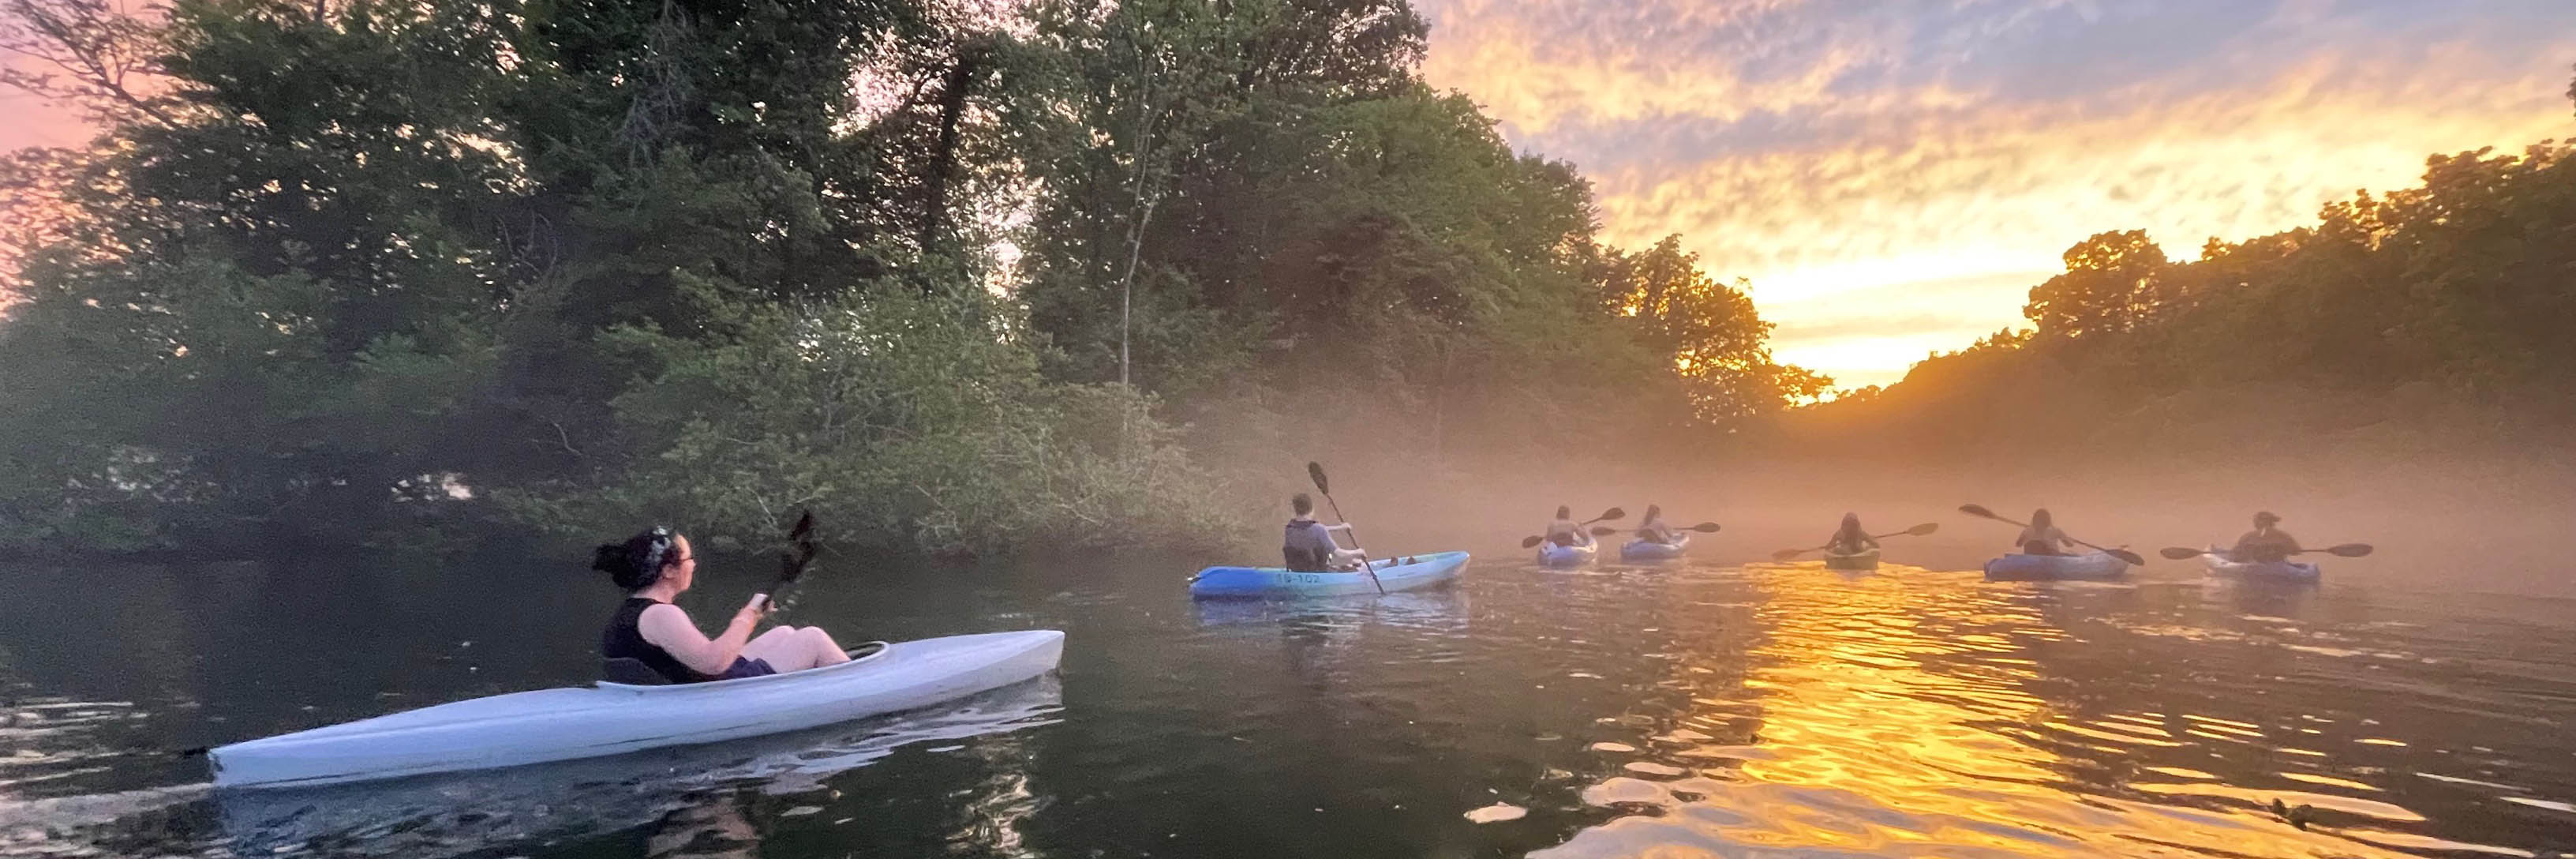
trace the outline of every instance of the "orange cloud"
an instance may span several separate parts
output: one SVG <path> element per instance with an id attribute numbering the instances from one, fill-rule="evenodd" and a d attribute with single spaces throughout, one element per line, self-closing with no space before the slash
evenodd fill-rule
<path id="1" fill-rule="evenodd" d="M 1732 3 L 1431 0 L 1425 7 L 1435 26 L 1426 76 L 1478 98 L 1518 144 L 1577 161 L 1595 182 L 1609 239 L 1634 246 L 1676 232 L 1717 274 L 1749 276 L 1764 317 L 1778 323 L 1777 352 L 1852 385 L 1891 381 L 1931 348 L 1953 349 L 2018 320 L 2026 290 L 2056 269 L 2063 248 L 2098 230 L 2143 228 L 2186 259 L 2206 237 L 2244 238 L 2312 222 L 2319 205 L 2361 189 L 2413 185 L 2428 154 L 2570 135 L 2565 65 L 2576 53 L 2576 6 L 2536 4 L 2468 26 L 2423 8 L 2422 19 L 2350 13 L 2328 2 L 2284 3 L 2217 21 L 2078 3 L 1988 3 L 1895 15 L 1882 5 L 1806 0 Z"/>

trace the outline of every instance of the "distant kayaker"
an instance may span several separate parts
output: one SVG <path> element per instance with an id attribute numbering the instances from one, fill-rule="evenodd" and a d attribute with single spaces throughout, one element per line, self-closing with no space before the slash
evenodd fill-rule
<path id="1" fill-rule="evenodd" d="M 2303 549 L 2291 535 L 2274 527 L 2281 519 L 2276 514 L 2266 511 L 2253 516 L 2254 530 L 2244 534 L 2226 554 L 2234 561 L 2269 563 L 2283 561 Z"/>
<path id="2" fill-rule="evenodd" d="M 1636 532 L 1642 538 L 1651 542 L 1667 545 L 1679 544 L 1682 533 L 1661 521 L 1661 512 L 1659 506 L 1650 504 L 1647 509 Z M 1561 507 L 1560 518 L 1567 512 Z"/>
<path id="3" fill-rule="evenodd" d="M 1556 509 L 1554 519 L 1547 528 L 1546 541 L 1562 546 L 1578 546 L 1587 545 L 1591 542 L 1580 525 L 1572 520 L 1570 507 L 1562 505 Z"/>
<path id="4" fill-rule="evenodd" d="M 1301 492 L 1291 498 L 1293 516 L 1286 525 L 1283 552 L 1286 569 L 1298 572 L 1321 572 L 1357 570 L 1366 560 L 1363 552 L 1340 548 L 1332 536 L 1332 531 L 1351 532 L 1350 524 L 1324 525 L 1313 519 L 1313 500 L 1309 494 Z"/>
<path id="5" fill-rule="evenodd" d="M 828 633 L 817 627 L 776 626 L 755 638 L 751 634 L 769 607 L 760 595 L 737 611 L 720 635 L 708 639 L 672 600 L 692 586 L 696 561 L 690 541 L 666 527 L 657 526 L 620 543 L 598 546 L 592 568 L 611 574 L 613 582 L 630 593 L 602 633 L 602 656 L 637 660 L 673 683 L 691 683 L 783 673 L 849 661 L 847 655 Z"/>
<path id="6" fill-rule="evenodd" d="M 2032 512 L 2030 524 L 2020 534 L 2016 541 L 2024 555 L 2060 555 L 2069 554 L 2062 549 L 2071 549 L 2077 544 L 2054 526 L 2049 511 L 2043 507 Z"/>
<path id="7" fill-rule="evenodd" d="M 1878 548 L 1879 544 L 1867 534 L 1856 514 L 1847 512 L 1836 531 L 1829 539 L 1826 550 L 1832 554 L 1845 555 L 1856 555 L 1867 549 Z"/>

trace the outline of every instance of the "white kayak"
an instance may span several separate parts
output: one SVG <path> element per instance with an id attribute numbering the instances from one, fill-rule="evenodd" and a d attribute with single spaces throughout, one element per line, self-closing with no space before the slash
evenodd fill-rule
<path id="1" fill-rule="evenodd" d="M 1658 542 L 1640 537 L 1622 545 L 1620 551 L 1621 560 L 1629 561 L 1665 560 L 1678 559 L 1686 553 L 1690 542 L 1690 534 L 1684 533 L 1677 536 L 1675 542 L 1668 543 Z"/>
<path id="2" fill-rule="evenodd" d="M 1054 669 L 1060 661 L 1064 634 L 1052 629 L 944 637 L 883 645 L 848 663 L 792 673 L 682 685 L 643 686 L 601 682 L 593 686 L 529 691 L 467 700 L 219 747 L 208 752 L 217 788 L 317 785 L 605 756 L 658 747 L 714 742 L 822 726 L 867 716 L 911 710 L 1037 677 Z"/>
<path id="3" fill-rule="evenodd" d="M 2260 562 L 2234 560 L 2217 547 L 2211 547 L 2201 557 L 2212 575 L 2253 580 L 2296 582 L 2315 582 L 2321 579 L 2321 567 L 2317 564 L 2286 561 Z"/>
<path id="4" fill-rule="evenodd" d="M 2049 555 L 2007 554 L 1988 561 L 1984 567 L 1985 577 L 1989 581 L 2096 580 L 2118 578 L 2126 574 L 2130 564 L 2105 552 L 2096 551 L 2078 555 Z"/>
<path id="5" fill-rule="evenodd" d="M 1594 560 L 1598 553 L 1598 542 L 1590 542 L 1570 546 L 1549 542 L 1542 542 L 1536 554 L 1536 560 L 1540 565 L 1554 567 L 1572 567 L 1584 565 Z"/>

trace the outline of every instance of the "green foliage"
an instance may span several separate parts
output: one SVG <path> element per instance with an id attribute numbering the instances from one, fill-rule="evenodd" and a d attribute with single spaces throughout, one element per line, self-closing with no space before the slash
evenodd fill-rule
<path id="1" fill-rule="evenodd" d="M 1633 331 L 1632 336 L 1653 354 L 1673 356 L 1670 368 L 1698 419 L 1711 422 L 1763 414 L 1793 402 L 1813 399 L 1831 385 L 1831 379 L 1772 361 L 1767 342 L 1771 324 L 1761 321 L 1740 282 L 1734 289 L 1718 283 L 1699 269 L 1696 254 L 1681 251 L 1677 235 L 1665 238 L 1647 251 L 1633 254 L 1608 253 L 1606 286 L 1612 302 Z M 1651 387 L 1641 378 L 1639 387 Z"/>
<path id="2" fill-rule="evenodd" d="M 421 525 L 503 518 L 559 531 L 662 519 L 719 540 L 758 540 L 791 505 L 827 506 L 864 540 L 939 551 L 1120 542 L 1205 543 L 1235 522 L 1227 486 L 1184 453 L 1253 438 L 1273 453 L 1356 435 L 1401 454 L 1456 445 L 1515 451 L 1757 415 L 1814 394 L 1825 380 L 1771 361 L 1752 305 L 1669 243 L 1633 256 L 1599 245 L 1589 187 L 1570 165 L 1514 153 L 1472 101 L 1419 80 L 1427 24 L 1402 0 L 1255 0 L 1222 4 L 1048 0 L 1008 27 L 946 6 L 784 0 L 751 6 L 636 0 L 348 2 L 181 0 L 162 19 L 128 18 L 93 0 L 0 0 L 59 27 L 0 27 L 0 46 L 87 70 L 60 81 L 0 80 L 79 103 L 105 130 L 88 148 L 15 154 L 5 165 L 8 316 L 0 324 L 0 428 L 14 440 L 0 491 L 0 544 L 223 551 L 306 542 L 423 541 Z"/>
<path id="3" fill-rule="evenodd" d="M 2101 336 L 2129 331 L 2155 318 L 2171 300 L 2167 274 L 2171 265 L 2163 251 L 2140 230 L 2100 233 L 2070 248 L 2063 256 L 2068 271 L 2031 290 L 2024 314 L 2034 322 L 2040 335 L 2052 337 Z"/>
<path id="4" fill-rule="evenodd" d="M 934 552 L 994 550 L 1023 544 L 1092 549 L 1131 543 L 1221 545 L 1234 530 L 1219 480 L 1190 464 L 1173 442 L 1173 430 L 1151 418 L 1152 402 L 1112 387 L 1055 385 L 1038 379 L 1035 355 L 951 301 L 891 290 L 794 307 L 764 304 L 725 308 L 733 337 L 715 344 L 639 328 L 619 330 L 614 337 L 665 368 L 612 401 L 616 432 L 610 464 L 581 480 L 504 492 L 503 502 L 525 517 L 572 535 L 610 533 L 648 521 L 678 522 L 720 545 L 757 545 L 800 508 L 814 507 L 835 524 L 835 538 Z"/>

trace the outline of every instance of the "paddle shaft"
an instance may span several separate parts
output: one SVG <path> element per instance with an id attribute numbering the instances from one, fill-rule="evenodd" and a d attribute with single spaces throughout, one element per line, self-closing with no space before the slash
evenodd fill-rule
<path id="1" fill-rule="evenodd" d="M 1899 531 L 1873 535 L 1868 535 L 1872 541 L 1898 536 L 1905 536 L 1912 535 L 1914 528 L 1908 528 Z M 1829 542 L 1825 545 L 1795 550 L 1789 553 L 1792 556 L 1808 552 L 1825 550 L 1832 548 L 1833 544 Z"/>
<path id="2" fill-rule="evenodd" d="M 2074 538 L 2060 530 L 2058 533 L 2075 544 L 2107 553 L 2112 551 L 2111 549 L 2078 539 Z M 1984 516 L 1994 520 L 2026 529 L 2030 527 L 2027 523 L 2016 521 L 1988 511 Z"/>
<path id="3" fill-rule="evenodd" d="M 1380 594 L 1384 594 L 1385 590 L 1373 566 L 1368 563 L 1365 550 L 1346 516 L 1338 509 L 1338 505 L 1325 485 L 1320 467 L 1309 465 L 1319 492 L 1324 495 L 1336 519 L 1340 520 L 1345 529 L 1351 534 L 1353 542 L 1353 550 L 1361 553 L 1362 567 Z"/>

